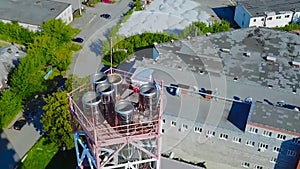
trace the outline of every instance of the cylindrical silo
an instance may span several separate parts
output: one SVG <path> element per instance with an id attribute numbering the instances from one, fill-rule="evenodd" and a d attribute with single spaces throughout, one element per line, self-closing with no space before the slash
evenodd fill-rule
<path id="1" fill-rule="evenodd" d="M 133 117 L 134 106 L 129 102 L 127 101 L 121 101 L 115 104 L 115 111 L 117 114 L 119 120 L 119 124 L 122 125 L 126 125 L 132 123 Z"/>
<path id="2" fill-rule="evenodd" d="M 106 77 L 108 77 L 108 81 L 113 84 L 115 92 L 116 98 L 119 98 L 121 95 L 122 86 L 123 78 L 120 74 L 112 73 L 114 74 L 110 74 Z"/>
<path id="3" fill-rule="evenodd" d="M 99 105 L 100 101 L 101 103 L 101 99 L 100 95 L 93 91 L 89 91 L 85 93 L 82 98 L 83 108 L 83 112 L 89 120 L 93 121 L 93 117 L 96 125 L 100 124 L 104 122 L 104 119 L 100 112 Z"/>
<path id="4" fill-rule="evenodd" d="M 101 102 L 99 105 L 101 111 L 103 115 L 110 125 L 114 125 L 115 123 L 115 114 L 114 110 L 115 98 L 114 86 L 111 84 L 113 83 L 105 82 L 104 83 L 98 84 L 96 90 L 97 93 L 100 94 L 101 98 Z"/>
<path id="5" fill-rule="evenodd" d="M 94 89 L 95 90 L 98 84 L 104 83 L 107 82 L 107 76 L 106 74 L 102 72 L 97 72 L 99 73 L 92 74 L 90 77 L 90 81 L 93 85 Z"/>
<path id="6" fill-rule="evenodd" d="M 144 84 L 139 87 L 139 110 L 146 116 L 150 119 L 158 113 L 157 103 L 158 99 L 157 89 L 155 85 L 150 83 L 148 84 Z"/>

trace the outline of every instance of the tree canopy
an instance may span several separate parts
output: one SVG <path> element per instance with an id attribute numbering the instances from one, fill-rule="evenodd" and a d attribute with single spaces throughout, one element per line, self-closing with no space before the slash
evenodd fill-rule
<path id="1" fill-rule="evenodd" d="M 67 149 L 71 149 L 73 146 L 73 137 L 71 123 L 71 116 L 69 110 L 68 112 L 69 107 L 67 95 L 66 91 L 59 91 L 55 93 L 54 93 L 46 98 L 45 99 L 46 104 L 43 108 L 45 111 L 41 119 L 41 123 L 43 124 L 43 128 L 50 142 L 53 142 L 60 146 L 61 146 L 65 145 Z"/>

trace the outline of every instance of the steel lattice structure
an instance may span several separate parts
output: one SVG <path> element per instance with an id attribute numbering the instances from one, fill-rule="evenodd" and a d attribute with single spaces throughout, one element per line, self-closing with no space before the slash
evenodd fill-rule
<path id="1" fill-rule="evenodd" d="M 73 123 L 74 137 L 78 167 L 82 169 L 87 166 L 91 168 L 102 169 L 122 168 L 127 169 L 160 169 L 161 145 L 161 132 L 162 110 L 163 82 L 157 83 L 153 81 L 146 82 L 152 85 L 153 83 L 157 90 L 157 103 L 150 105 L 142 105 L 145 103 L 141 99 L 141 92 L 136 90 L 140 84 L 132 84 L 131 79 L 132 74 L 130 73 L 115 69 L 111 69 L 106 72 L 107 76 L 114 74 L 122 75 L 122 80 L 119 91 L 120 95 L 116 96 L 115 103 L 111 105 L 114 109 L 118 109 L 114 106 L 125 100 L 126 101 L 132 103 L 134 108 L 132 120 L 127 124 L 121 124 L 124 122 L 121 118 L 130 116 L 121 116 L 116 113 L 109 114 L 110 118 L 104 117 L 108 115 L 103 114 L 103 107 L 100 106 L 104 99 L 101 100 L 94 108 L 90 109 L 92 113 L 87 113 L 84 108 L 82 98 L 84 94 L 90 91 L 95 91 L 96 87 L 93 83 L 84 85 L 67 94 L 70 106 L 69 110 L 75 122 Z M 137 98 L 138 102 L 127 101 L 129 97 L 132 98 Z M 112 109 L 104 105 L 105 111 Z M 145 118 L 144 114 L 148 114 L 147 118 Z"/>

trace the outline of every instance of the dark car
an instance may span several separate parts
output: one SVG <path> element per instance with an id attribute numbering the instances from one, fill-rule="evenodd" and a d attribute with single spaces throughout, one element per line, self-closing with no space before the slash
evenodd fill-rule
<path id="1" fill-rule="evenodd" d="M 109 14 L 102 14 L 99 16 L 106 19 L 110 19 L 111 17 L 111 15 Z"/>
<path id="2" fill-rule="evenodd" d="M 83 38 L 77 37 L 72 40 L 72 41 L 76 42 L 81 43 L 85 40 L 81 39 Z"/>
<path id="3" fill-rule="evenodd" d="M 26 124 L 26 120 L 25 119 L 22 119 L 18 120 L 14 123 L 13 128 L 16 130 L 21 130 L 24 126 Z"/>

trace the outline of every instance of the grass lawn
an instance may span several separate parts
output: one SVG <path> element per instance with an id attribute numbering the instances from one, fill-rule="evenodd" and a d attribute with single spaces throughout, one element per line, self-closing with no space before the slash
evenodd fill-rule
<path id="1" fill-rule="evenodd" d="M 63 151 L 59 151 L 58 147 L 54 144 L 44 144 L 45 139 L 41 138 L 31 149 L 27 154 L 27 156 L 24 161 L 20 164 L 19 169 L 58 169 L 75 168 L 76 164 L 76 158 L 75 149 L 70 150 L 62 152 Z"/>

